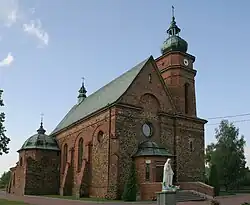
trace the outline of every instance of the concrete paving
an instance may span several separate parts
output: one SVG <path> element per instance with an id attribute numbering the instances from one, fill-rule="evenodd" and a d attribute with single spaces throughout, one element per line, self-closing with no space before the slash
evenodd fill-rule
<path id="1" fill-rule="evenodd" d="M 9 194 L 4 193 L 6 192 L 0 191 L 0 198 L 8 199 L 9 200 L 20 201 L 28 203 L 32 205 L 53 205 L 57 204 L 64 205 L 85 205 L 89 204 L 93 205 L 98 204 L 103 204 L 122 205 L 127 204 L 154 205 L 157 203 L 155 202 L 121 202 L 113 201 L 115 202 L 109 201 L 105 202 L 101 201 L 102 202 L 89 201 L 69 200 L 65 199 L 61 199 L 53 198 L 38 196 L 17 196 Z M 221 204 L 219 205 L 240 205 L 245 202 L 250 202 L 250 194 L 240 194 L 242 195 L 237 195 L 222 197 L 218 197 L 216 198 Z M 207 201 L 202 201 L 200 202 L 183 202 L 177 204 L 179 205 L 207 205 L 210 203 Z"/>

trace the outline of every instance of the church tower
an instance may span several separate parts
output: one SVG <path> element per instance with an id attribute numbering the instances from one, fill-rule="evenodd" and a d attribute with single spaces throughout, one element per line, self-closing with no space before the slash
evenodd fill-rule
<path id="1" fill-rule="evenodd" d="M 162 56 L 159 57 L 156 61 L 157 65 L 166 84 L 171 94 L 178 113 L 184 115 L 192 117 L 196 117 L 196 108 L 195 85 L 195 80 L 196 70 L 194 70 L 193 65 L 195 61 L 195 57 L 187 53 L 188 47 L 188 43 L 183 39 L 179 35 L 181 29 L 177 25 L 175 20 L 174 11 L 174 7 L 172 7 L 172 20 L 168 31 L 167 29 L 168 37 L 164 42 L 161 49 Z"/>

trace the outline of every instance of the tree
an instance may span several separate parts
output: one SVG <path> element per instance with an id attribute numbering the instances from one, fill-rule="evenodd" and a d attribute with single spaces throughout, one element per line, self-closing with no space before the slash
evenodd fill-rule
<path id="1" fill-rule="evenodd" d="M 5 188 L 8 184 L 10 179 L 11 173 L 9 170 L 8 172 L 4 172 L 1 177 L 0 180 L 0 188 Z"/>
<path id="2" fill-rule="evenodd" d="M 124 191 L 122 197 L 123 200 L 126 201 L 136 201 L 137 191 L 137 186 L 136 171 L 135 164 L 133 161 L 131 164 L 129 175 L 126 183 L 125 184 Z"/>
<path id="3" fill-rule="evenodd" d="M 235 189 L 242 181 L 245 177 L 246 172 L 245 169 L 246 161 L 244 153 L 244 147 L 246 143 L 243 135 L 239 137 L 239 128 L 237 128 L 231 123 L 226 120 L 222 120 L 218 128 L 215 129 L 215 137 L 217 142 L 208 146 L 206 150 L 206 162 L 211 166 L 212 164 L 216 165 L 217 170 L 219 179 L 224 185 L 227 191 L 230 189 Z"/>
<path id="4" fill-rule="evenodd" d="M 10 141 L 10 140 L 5 134 L 6 131 L 4 126 L 5 118 L 5 114 L 6 113 L 2 112 L 0 114 L 0 155 L 4 154 L 3 153 L 7 154 L 9 150 L 8 145 Z M 0 90 L 0 107 L 3 107 L 4 105 L 2 98 L 2 96 L 3 90 Z"/>
<path id="5" fill-rule="evenodd" d="M 209 177 L 209 185 L 210 185 L 214 187 L 214 192 L 215 196 L 218 196 L 220 191 L 220 188 L 218 175 L 217 168 L 215 164 L 211 165 Z"/>

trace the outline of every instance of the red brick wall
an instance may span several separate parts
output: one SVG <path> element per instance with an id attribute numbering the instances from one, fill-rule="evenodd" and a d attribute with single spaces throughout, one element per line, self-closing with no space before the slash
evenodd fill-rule
<path id="1" fill-rule="evenodd" d="M 19 160 L 16 167 L 12 169 L 12 180 L 10 189 L 10 193 L 18 195 L 29 194 L 37 194 L 35 195 L 44 194 L 57 194 L 59 189 L 59 174 L 58 170 L 60 161 L 59 154 L 60 153 L 52 151 L 36 150 L 27 150 L 19 152 Z M 45 157 L 47 157 L 46 160 L 41 161 Z M 16 182 L 13 184 L 13 180 Z"/>
<path id="2" fill-rule="evenodd" d="M 88 185 L 84 184 L 87 190 L 83 191 L 91 196 L 105 198 L 108 194 L 109 189 L 111 189 L 111 183 L 115 184 L 116 180 L 115 176 L 110 177 L 108 174 L 113 165 L 108 161 L 113 160 L 117 160 L 113 157 L 109 157 L 109 154 L 112 155 L 117 151 L 116 142 L 112 139 L 115 134 L 115 108 L 111 108 L 113 109 L 108 109 L 69 129 L 63 132 L 56 136 L 56 138 L 62 151 L 63 149 L 64 144 L 68 144 L 68 150 L 73 148 L 74 152 L 73 161 L 68 158 L 72 168 L 73 176 L 73 184 L 72 191 L 74 195 L 79 195 L 81 185 L 83 180 L 84 176 L 83 174 L 79 173 L 78 164 L 78 143 L 80 138 L 83 138 L 84 142 L 84 157 L 88 161 L 91 172 L 91 179 Z M 98 141 L 98 134 L 101 130 L 104 134 L 102 139 Z M 64 172 L 63 168 L 61 165 L 60 174 L 62 179 Z M 61 157 L 61 161 L 63 158 L 63 152 L 62 152 Z M 81 174 L 83 178 L 78 178 Z M 115 185 L 112 185 L 113 190 Z M 92 145 L 89 147 L 90 143 Z"/>
<path id="3" fill-rule="evenodd" d="M 55 151 L 43 150 L 29 150 L 25 151 L 26 158 L 25 159 L 26 163 L 25 182 L 26 180 L 25 187 L 25 194 L 30 195 L 46 195 L 51 194 L 53 195 L 58 194 L 59 188 L 59 173 L 60 157 L 59 152 Z"/>
<path id="4" fill-rule="evenodd" d="M 156 198 L 156 192 L 162 191 L 161 190 L 161 182 L 156 182 L 156 165 L 162 165 L 166 162 L 167 158 L 158 156 L 159 157 L 154 156 L 150 157 L 136 157 L 135 159 L 137 174 L 137 178 L 138 186 L 141 200 L 152 200 Z M 150 167 L 150 180 L 148 181 L 146 181 L 146 161 L 151 163 L 149 165 Z M 162 167 L 163 170 L 163 166 Z"/>
<path id="5" fill-rule="evenodd" d="M 152 182 L 150 183 L 144 183 L 140 184 L 140 188 L 141 192 L 140 197 L 141 195 L 141 200 L 145 201 L 148 200 L 155 200 L 156 198 L 156 192 L 160 192 L 162 187 L 161 183 L 159 182 Z"/>
<path id="6" fill-rule="evenodd" d="M 161 72 L 163 78 L 169 89 L 176 107 L 179 112 L 186 115 L 185 110 L 185 89 L 184 87 L 185 83 L 189 83 L 188 94 L 188 115 L 191 116 L 196 117 L 196 108 L 195 85 L 195 78 L 196 72 L 193 68 L 194 57 L 190 55 L 177 52 L 171 52 L 167 54 L 156 59 L 157 66 Z M 184 65 L 184 59 L 188 59 L 190 65 L 186 66 Z"/>

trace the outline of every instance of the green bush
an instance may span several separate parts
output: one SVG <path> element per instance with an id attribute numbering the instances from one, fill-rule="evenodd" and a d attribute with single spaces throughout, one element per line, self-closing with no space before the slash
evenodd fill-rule
<path id="1" fill-rule="evenodd" d="M 130 169 L 129 175 L 127 180 L 125 184 L 124 191 L 122 197 L 123 200 L 126 201 L 136 201 L 137 192 L 137 188 L 136 171 L 135 164 L 136 163 L 132 162 Z"/>
<path id="2" fill-rule="evenodd" d="M 244 202 L 246 203 L 240 204 L 243 205 L 250 205 L 250 203 Z"/>
<path id="3" fill-rule="evenodd" d="M 217 168 L 215 164 L 214 163 L 211 167 L 210 171 L 209 180 L 209 185 L 210 185 L 214 187 L 214 192 L 215 196 L 218 196 L 220 191 L 219 179 L 218 178 Z"/>
<path id="4" fill-rule="evenodd" d="M 220 202 L 216 200 L 212 200 L 210 203 L 210 205 L 220 205 Z"/>

